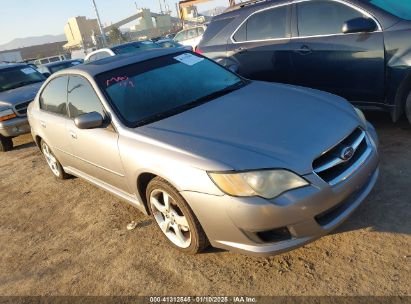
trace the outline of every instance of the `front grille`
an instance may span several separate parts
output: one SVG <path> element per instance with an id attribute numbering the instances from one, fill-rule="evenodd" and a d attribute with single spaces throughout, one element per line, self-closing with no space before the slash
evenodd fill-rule
<path id="1" fill-rule="evenodd" d="M 29 105 L 32 102 L 30 101 L 22 103 L 21 103 L 15 106 L 15 109 L 16 111 L 19 115 L 23 116 L 27 115 L 27 109 Z"/>
<path id="2" fill-rule="evenodd" d="M 354 172 L 363 161 L 367 158 L 371 151 L 365 132 L 362 129 L 358 128 L 334 147 L 323 154 L 313 162 L 313 170 L 317 175 L 329 184 L 334 185 L 345 179 Z M 344 152 L 347 152 L 347 150 L 351 150 L 350 157 L 344 157 Z"/>

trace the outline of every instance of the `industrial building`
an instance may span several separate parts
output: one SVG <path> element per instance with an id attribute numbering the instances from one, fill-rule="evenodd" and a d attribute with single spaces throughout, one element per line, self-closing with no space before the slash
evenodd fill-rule
<path id="1" fill-rule="evenodd" d="M 77 16 L 69 19 L 64 29 L 65 34 L 68 42 L 64 46 L 65 49 L 83 48 L 85 46 L 90 46 L 95 44 L 96 35 L 100 34 L 100 31 L 97 19 L 88 19 L 83 16 Z"/>

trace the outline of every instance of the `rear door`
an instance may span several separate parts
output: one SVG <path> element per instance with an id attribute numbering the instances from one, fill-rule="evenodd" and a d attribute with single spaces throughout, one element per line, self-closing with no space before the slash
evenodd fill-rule
<path id="1" fill-rule="evenodd" d="M 238 63 L 238 72 L 243 76 L 251 79 L 267 81 L 290 82 L 292 79 L 290 71 L 290 65 L 291 61 L 290 54 L 290 35 L 291 37 L 290 27 L 291 5 L 282 5 L 268 8 L 252 13 L 239 27 L 231 37 L 227 49 L 228 58 Z"/>
<path id="2" fill-rule="evenodd" d="M 342 27 L 346 21 L 360 17 L 371 17 L 366 13 L 357 7 L 333 0 L 311 0 L 297 3 L 295 7 L 295 19 L 298 37 L 292 38 L 293 51 L 292 55 L 293 69 L 296 84 L 326 91 L 342 96 L 351 101 L 383 101 L 384 97 L 385 61 L 384 40 L 383 35 L 377 23 L 378 30 L 372 33 L 362 33 L 342 34 Z"/>
<path id="3" fill-rule="evenodd" d="M 110 123 L 106 123 L 104 127 L 93 129 L 78 129 L 73 120 L 80 115 L 92 112 L 97 112 L 106 118 L 106 114 L 98 96 L 89 82 L 84 78 L 80 76 L 70 76 L 68 88 L 68 107 L 70 119 L 67 126 L 75 164 L 74 168 L 90 176 L 108 184 L 124 192 L 129 193 L 124 174 L 124 170 L 118 149 L 118 134 Z"/>

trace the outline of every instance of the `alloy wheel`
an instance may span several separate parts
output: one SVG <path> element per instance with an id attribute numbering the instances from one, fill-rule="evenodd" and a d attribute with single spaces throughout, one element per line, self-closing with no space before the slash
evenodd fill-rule
<path id="1" fill-rule="evenodd" d="M 58 164 L 56 159 L 52 153 L 51 152 L 47 144 L 45 143 L 43 143 L 42 151 L 51 170 L 56 177 L 58 177 L 60 176 L 60 172 L 58 168 Z"/>
<path id="2" fill-rule="evenodd" d="M 188 248 L 191 243 L 191 231 L 186 217 L 173 198 L 164 190 L 156 189 L 151 192 L 150 197 L 151 210 L 157 223 L 162 231 L 170 241 L 178 247 L 183 248 Z"/>

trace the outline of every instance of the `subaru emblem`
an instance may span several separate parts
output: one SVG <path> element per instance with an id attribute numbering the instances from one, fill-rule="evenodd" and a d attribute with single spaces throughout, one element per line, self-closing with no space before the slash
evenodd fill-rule
<path id="1" fill-rule="evenodd" d="M 347 147 L 342 150 L 340 158 L 345 161 L 346 161 L 350 160 L 353 156 L 355 151 L 353 147 Z"/>

